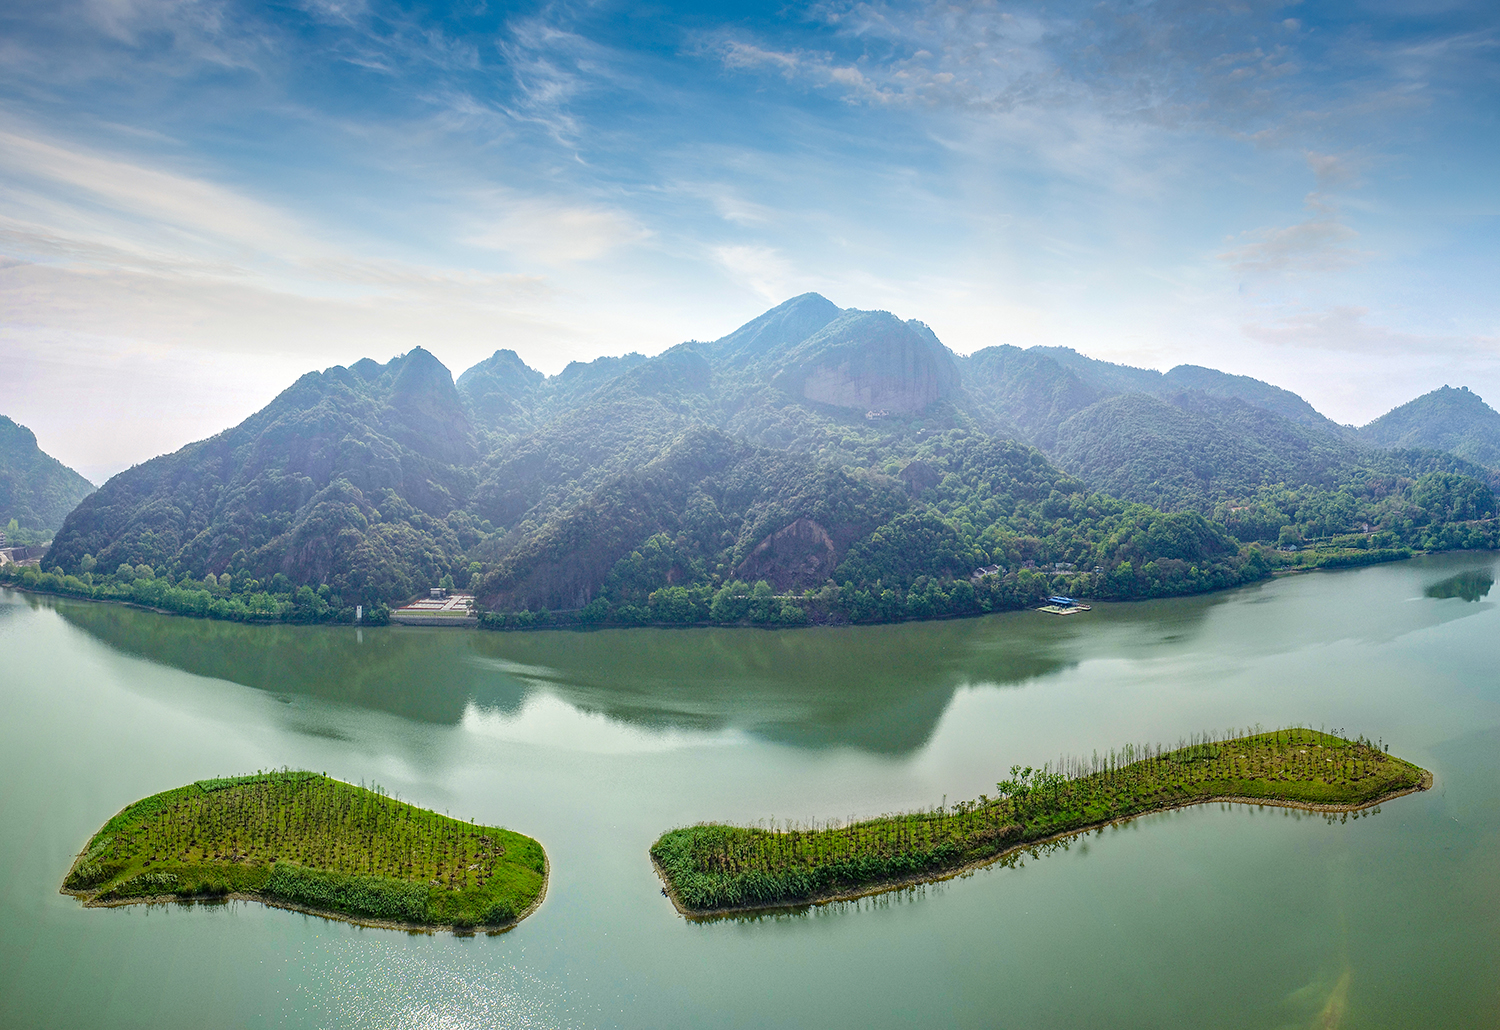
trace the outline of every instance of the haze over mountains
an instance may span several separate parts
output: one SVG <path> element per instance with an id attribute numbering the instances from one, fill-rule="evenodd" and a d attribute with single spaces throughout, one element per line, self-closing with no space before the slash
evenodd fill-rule
<path id="1" fill-rule="evenodd" d="M 20 528 L 33 531 L 57 530 L 78 502 L 94 490 L 94 485 L 75 471 L 41 451 L 32 430 L 0 415 L 0 529 L 14 520 Z"/>
<path id="2" fill-rule="evenodd" d="M 450 574 L 497 610 L 585 611 L 593 621 L 660 619 L 669 607 L 732 621 L 742 600 L 795 623 L 804 612 L 791 594 L 823 589 L 851 619 L 966 610 L 962 605 L 1005 605 L 1055 585 L 1103 596 L 1142 596 L 1213 588 L 1265 574 L 1243 543 L 1359 534 L 1367 543 L 1462 546 L 1470 522 L 1493 515 L 1500 417 L 1467 391 L 1435 391 L 1359 431 L 1332 423 L 1296 395 L 1250 378 L 1187 365 L 1162 373 L 1099 362 L 1067 349 L 996 346 L 959 358 L 922 323 L 883 312 L 844 310 L 813 293 L 789 300 L 718 341 L 684 343 L 650 359 L 635 354 L 575 364 L 548 378 L 503 349 L 457 378 L 421 347 L 382 365 L 370 360 L 308 374 L 240 426 L 123 472 L 78 506 L 59 533 L 48 562 L 68 572 L 144 565 L 180 578 L 223 574 L 323 588 L 334 604 L 396 602 Z M 971 584 L 973 569 L 999 565 L 1007 571 Z M 1022 582 L 1015 575 L 1025 566 L 1048 571 Z"/>

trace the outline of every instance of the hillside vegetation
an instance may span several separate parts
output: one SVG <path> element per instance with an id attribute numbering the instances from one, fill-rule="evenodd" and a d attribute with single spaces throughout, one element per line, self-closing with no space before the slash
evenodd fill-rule
<path id="1" fill-rule="evenodd" d="M 1492 469 L 1500 469 L 1500 414 L 1468 389 L 1445 386 L 1394 409 L 1360 429 L 1360 438 L 1380 447 L 1440 449 Z"/>
<path id="2" fill-rule="evenodd" d="M 40 450 L 31 430 L 0 415 L 0 526 L 14 542 L 29 542 L 36 537 L 48 538 L 62 525 L 66 517 L 81 500 L 93 492 L 94 486 L 81 475 Z"/>
<path id="3" fill-rule="evenodd" d="M 1293 544 L 1392 556 L 1423 548 L 1496 546 L 1492 472 L 1439 449 L 1375 449 L 1286 391 L 1248 378 L 1185 365 L 1165 374 L 1094 361 L 1067 350 L 996 347 L 959 359 L 923 323 L 882 312 L 844 310 L 811 293 L 784 303 L 716 342 L 685 342 L 658 355 L 599 358 L 546 378 L 503 349 L 457 378 L 420 347 L 382 366 L 370 360 L 307 375 L 242 425 L 119 475 L 70 514 L 34 587 L 227 618 L 350 619 L 357 604 L 376 614 L 439 582 L 475 590 L 489 627 L 585 624 L 871 621 L 967 614 L 1023 606 L 1054 592 L 1122 599 L 1212 590 L 1268 575 Z"/>

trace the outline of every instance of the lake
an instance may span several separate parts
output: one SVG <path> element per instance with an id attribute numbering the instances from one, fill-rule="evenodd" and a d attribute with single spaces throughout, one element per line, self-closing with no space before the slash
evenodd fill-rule
<path id="1" fill-rule="evenodd" d="M 256 627 L 198 621 L 82 602 L 0 593 L 0 870 L 0 1027 L 911 1027 L 1469 1027 L 1494 1024 L 1500 1009 L 1500 627 L 1495 555 L 1466 553 L 1336 573 L 1300 575 L 1205 597 L 1106 606 L 1068 618 L 1028 612 L 935 623 L 780 631 L 705 629 L 506 634 L 424 628 Z M 1362 733 L 1434 772 L 1437 786 L 1355 819 L 1221 804 L 1159 814 L 1074 841 L 1068 849 L 919 889 L 826 907 L 703 923 L 684 921 L 662 895 L 646 851 L 660 831 L 697 821 L 863 817 L 991 793 L 1011 767 L 1143 740 L 1173 743 L 1196 730 L 1296 724 Z M 374 930 L 246 903 L 88 910 L 56 891 L 73 855 L 106 819 L 130 801 L 195 779 L 289 765 L 383 786 L 407 801 L 536 836 L 553 862 L 549 893 L 539 912 L 505 935 L 461 937 Z"/>

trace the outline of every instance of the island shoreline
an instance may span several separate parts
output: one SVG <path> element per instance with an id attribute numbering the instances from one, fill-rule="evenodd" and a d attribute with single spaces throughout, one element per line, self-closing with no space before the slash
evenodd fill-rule
<path id="1" fill-rule="evenodd" d="M 686 907 L 655 857 L 651 856 L 652 868 L 663 884 L 662 892 L 685 919 L 694 922 L 708 922 L 740 916 L 791 911 L 849 901 L 951 879 L 990 865 L 1010 855 L 1053 842 L 1090 833 L 1108 826 L 1121 825 L 1146 816 L 1214 803 L 1238 804 L 1287 808 L 1327 814 L 1340 814 L 1365 810 L 1406 795 L 1430 790 L 1434 783 L 1433 773 L 1424 769 L 1418 786 L 1402 788 L 1359 803 L 1321 803 L 1259 798 L 1236 795 L 1220 795 L 1171 804 L 1094 823 L 1006 847 L 992 855 L 929 873 L 880 882 L 861 887 L 823 893 L 782 903 L 695 909 Z"/>
<path id="2" fill-rule="evenodd" d="M 79 899 L 83 908 L 114 908 L 140 904 L 151 905 L 177 904 L 187 907 L 233 901 L 249 902 L 374 929 L 398 930 L 403 932 L 433 934 L 449 932 L 457 936 L 496 935 L 508 932 L 538 910 L 545 898 L 550 882 L 550 857 L 545 857 L 542 875 L 542 885 L 536 897 L 528 907 L 511 920 L 504 923 L 467 926 L 385 920 L 310 906 L 271 895 L 245 892 L 233 892 L 221 895 L 186 895 L 168 894 L 137 897 L 104 899 L 91 898 L 89 891 L 61 887 L 59 893 Z"/>

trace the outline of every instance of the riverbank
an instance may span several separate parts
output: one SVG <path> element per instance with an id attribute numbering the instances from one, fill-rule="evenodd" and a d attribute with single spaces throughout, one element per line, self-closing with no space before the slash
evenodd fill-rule
<path id="1" fill-rule="evenodd" d="M 1213 802 L 1270 805 L 1331 813 L 1356 812 L 1431 786 L 1431 773 L 1391 756 L 1371 742 L 1297 728 L 1273 733 L 1203 738 L 1173 750 L 1134 746 L 1038 769 L 1013 767 L 1011 779 L 997 784 L 1000 796 L 856 823 L 780 829 L 705 825 L 670 831 L 653 844 L 650 855 L 670 899 L 681 914 L 697 918 L 850 899 L 950 878 L 1017 853 L 1147 814 Z"/>
<path id="2" fill-rule="evenodd" d="M 252 901 L 366 925 L 409 930 L 498 931 L 514 925 L 540 906 L 551 869 L 539 842 L 512 831 L 464 822 L 394 800 L 383 793 L 307 772 L 282 772 L 194 783 L 135 802 L 108 821 L 77 856 L 61 887 L 88 907 L 185 902 Z"/>
<path id="3" fill-rule="evenodd" d="M 1259 552 L 1259 560 L 1245 562 L 1236 576 L 1203 578 L 1195 573 L 1171 586 L 1152 577 L 1124 585 L 1117 572 L 1049 575 L 1022 569 L 994 583 L 995 577 L 953 581 L 945 592 L 931 584 L 923 594 L 885 590 L 878 596 L 831 585 L 797 594 L 760 593 L 760 587 L 733 598 L 735 605 L 722 606 L 724 589 L 675 587 L 653 593 L 645 606 L 609 606 L 600 599 L 576 611 L 482 611 L 461 617 L 394 611 L 379 603 L 359 610 L 308 586 L 273 594 L 252 581 L 230 589 L 213 577 L 200 581 L 167 577 L 120 579 L 118 574 L 98 579 L 7 566 L 0 569 L 0 585 L 40 595 L 129 605 L 160 613 L 251 623 L 385 625 L 394 622 L 413 626 L 518 631 L 558 629 L 745 627 L 779 629 L 803 626 L 888 624 L 972 617 L 1035 607 L 1057 592 L 1090 601 L 1154 600 L 1211 593 L 1295 572 L 1347 568 L 1404 560 L 1422 553 L 1405 548 L 1369 549 L 1322 547 L 1293 552 Z"/>

